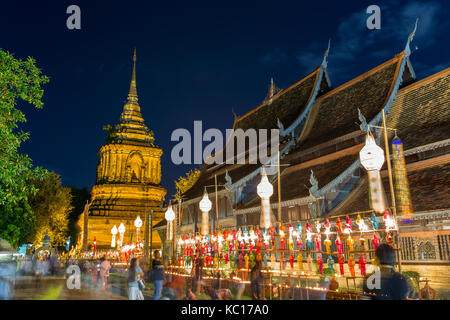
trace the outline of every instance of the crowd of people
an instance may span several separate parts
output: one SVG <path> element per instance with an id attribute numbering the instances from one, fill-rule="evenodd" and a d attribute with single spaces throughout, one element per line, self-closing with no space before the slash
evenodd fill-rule
<path id="1" fill-rule="evenodd" d="M 140 266 L 140 257 L 132 257 L 127 266 L 114 266 L 114 271 L 118 276 L 113 282 L 126 280 L 126 288 L 129 300 L 143 300 L 149 298 L 156 300 L 192 300 L 209 298 L 213 300 L 241 299 L 246 287 L 243 282 L 228 283 L 228 288 L 223 288 L 220 271 L 215 273 L 212 281 L 204 281 L 204 263 L 202 257 L 197 257 L 193 262 L 191 273 L 188 277 L 174 276 L 167 272 L 164 262 L 161 258 L 160 251 L 156 250 L 153 254 L 151 264 Z M 108 280 L 113 267 L 110 261 L 104 256 L 99 260 L 64 260 L 55 255 L 46 253 L 28 259 L 16 260 L 0 256 L 0 299 L 11 299 L 15 276 L 35 276 L 37 280 L 50 275 L 64 275 L 66 267 L 75 263 L 79 266 L 85 284 L 101 292 L 106 290 L 112 286 Z M 368 286 L 368 278 L 364 281 L 362 299 L 381 299 L 400 300 L 417 296 L 411 290 L 404 276 L 394 270 L 395 260 L 395 253 L 391 246 L 383 244 L 378 247 L 375 253 L 380 269 L 380 286 L 375 288 Z M 255 300 L 265 299 L 263 267 L 261 261 L 256 261 L 250 272 L 245 275 L 249 285 L 251 298 Z M 293 299 L 293 279 L 287 277 L 284 282 L 288 289 L 277 293 L 282 295 L 283 299 Z M 153 290 L 150 289 L 150 282 L 153 286 Z M 230 274 L 231 279 L 236 274 Z"/>

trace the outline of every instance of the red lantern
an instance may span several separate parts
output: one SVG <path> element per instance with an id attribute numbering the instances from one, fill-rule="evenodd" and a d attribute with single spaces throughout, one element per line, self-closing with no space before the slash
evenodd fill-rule
<path id="1" fill-rule="evenodd" d="M 364 255 L 365 254 L 361 254 L 361 255 L 358 262 L 359 262 L 359 266 L 361 273 L 362 276 L 365 276 L 366 274 L 366 259 Z"/>
<path id="2" fill-rule="evenodd" d="M 260 237 L 259 239 L 258 237 L 257 246 L 257 247 L 256 251 L 259 255 L 261 246 L 262 245 Z"/>
<path id="3" fill-rule="evenodd" d="M 319 273 L 322 274 L 323 274 L 323 261 L 321 257 L 319 256 L 317 260 L 317 261 L 319 268 Z"/>
<path id="4" fill-rule="evenodd" d="M 335 241 L 335 242 L 339 255 L 341 255 L 343 251 L 343 243 L 339 236 L 340 235 L 338 235 Z"/>
<path id="5" fill-rule="evenodd" d="M 317 234 L 315 239 L 316 245 L 316 247 L 317 251 L 321 252 L 321 238 L 320 234 Z"/>
<path id="6" fill-rule="evenodd" d="M 338 229 L 339 233 L 342 233 L 342 223 L 339 218 L 338 216 L 336 223 L 336 225 Z"/>
<path id="7" fill-rule="evenodd" d="M 374 234 L 372 240 L 371 240 L 374 250 L 376 250 L 378 246 L 380 241 L 376 234 Z"/>
<path id="8" fill-rule="evenodd" d="M 341 275 L 344 275 L 344 265 L 345 261 L 343 257 L 341 256 L 339 256 L 338 261 L 340 267 L 340 271 Z"/>

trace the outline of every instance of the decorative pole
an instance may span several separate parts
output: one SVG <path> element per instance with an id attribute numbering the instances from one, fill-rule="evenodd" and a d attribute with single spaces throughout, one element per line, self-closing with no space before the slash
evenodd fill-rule
<path id="1" fill-rule="evenodd" d="M 153 250 L 153 209 L 151 209 L 150 212 L 150 268 L 152 268 L 152 264 L 153 258 L 152 260 Z"/>
<path id="2" fill-rule="evenodd" d="M 278 149 L 278 160 L 277 171 L 278 189 L 278 217 L 279 229 L 280 227 L 282 222 L 281 215 L 281 191 L 280 172 L 280 153 Z"/>
<path id="3" fill-rule="evenodd" d="M 116 226 L 115 224 L 111 230 L 112 236 L 112 238 L 111 247 L 114 248 L 116 247 L 116 235 L 118 231 L 117 227 Z"/>
<path id="4" fill-rule="evenodd" d="M 145 205 L 145 222 L 144 247 L 144 259 L 145 263 L 148 263 L 148 253 L 149 238 L 148 240 L 149 232 L 149 215 L 147 209 L 147 205 Z"/>
<path id="5" fill-rule="evenodd" d="M 396 218 L 396 203 L 392 177 L 391 162 L 390 157 L 388 140 L 387 135 L 387 131 L 385 117 L 384 108 L 382 111 L 382 116 L 384 133 L 384 137 L 385 145 L 387 160 L 387 165 L 389 176 L 390 191 L 391 195 L 393 210 L 393 214 L 395 220 Z"/>
<path id="6" fill-rule="evenodd" d="M 389 147 L 387 135 L 387 131 L 385 115 L 384 108 L 382 111 L 382 117 L 384 132 L 384 136 L 385 144 L 387 159 L 387 164 L 389 176 L 390 190 L 392 202 L 393 210 L 393 217 L 396 224 L 399 222 L 397 222 L 396 207 L 396 202 L 393 183 L 392 172 L 391 167 L 391 163 L 389 151 Z M 397 251 L 397 258 L 399 271 L 401 274 L 401 258 L 400 253 L 401 252 Z M 400 228 L 398 225 L 397 238 L 397 244 L 399 244 L 400 232 Z M 416 21 L 416 26 L 417 24 L 417 19 Z"/>
<path id="7" fill-rule="evenodd" d="M 175 212 L 173 211 L 172 204 L 170 203 L 167 210 L 165 214 L 165 218 L 167 222 L 167 226 L 166 229 L 167 233 L 166 237 L 166 241 L 171 241 L 172 245 L 172 263 L 174 260 L 174 251 L 175 241 L 173 235 L 173 228 L 175 217 Z"/>
<path id="8" fill-rule="evenodd" d="M 368 125 L 368 127 L 372 127 L 380 129 L 383 129 L 385 145 L 386 154 L 387 158 L 388 178 L 389 178 L 390 190 L 393 212 L 393 219 L 397 225 L 396 206 L 396 202 L 394 190 L 390 158 L 389 149 L 388 139 L 387 134 L 387 129 L 397 131 L 395 128 L 388 128 L 386 125 L 386 121 L 385 116 L 384 109 L 382 109 L 382 121 L 383 125 L 382 127 L 374 125 Z M 401 257 L 399 252 L 397 249 L 397 257 L 399 272 L 401 272 Z M 396 236 L 397 244 L 399 244 L 399 239 L 400 229 L 398 226 L 398 230 Z M 361 162 L 364 167 L 368 170 L 368 168 L 364 165 L 363 161 L 363 157 L 361 157 L 361 153 L 364 148 L 360 152 Z M 372 137 L 373 143 L 377 147 L 382 151 L 382 149 L 378 147 Z M 370 174 L 369 176 L 369 184 L 371 183 Z M 382 187 L 381 181 L 379 185 Z M 383 163 L 384 161 L 384 155 L 383 157 Z M 381 170 L 382 163 L 380 167 Z M 367 145 L 367 138 L 366 143 Z M 370 161 L 367 162 L 370 163 Z M 381 180 L 381 176 L 380 179 Z"/>
<path id="9" fill-rule="evenodd" d="M 120 246 L 121 248 L 123 244 L 123 240 L 125 229 L 126 231 L 124 224 L 122 223 L 120 223 L 118 230 L 120 234 L 119 248 Z"/>
<path id="10" fill-rule="evenodd" d="M 217 180 L 217 176 L 215 173 L 215 202 L 216 212 L 214 224 L 214 234 L 217 230 L 218 214 L 218 201 Z"/>
<path id="11" fill-rule="evenodd" d="M 263 167 L 262 171 L 262 175 L 261 182 L 257 186 L 257 193 L 261 200 L 261 204 L 260 227 L 265 228 L 266 230 L 271 227 L 271 213 L 270 198 L 273 193 L 273 188 L 272 184 L 268 180 L 267 175 Z"/>
<path id="12" fill-rule="evenodd" d="M 138 215 L 136 219 L 134 222 L 134 224 L 136 228 L 136 243 L 137 243 L 141 240 L 139 239 L 140 233 L 140 228 L 141 228 L 143 223 L 140 217 Z"/>
<path id="13" fill-rule="evenodd" d="M 393 172 L 395 187 L 396 205 L 397 213 L 402 219 L 403 223 L 410 223 L 411 221 L 413 209 L 412 208 L 410 192 L 408 182 L 403 149 L 403 144 L 400 138 L 396 134 L 393 140 L 392 139 Z"/>
<path id="14" fill-rule="evenodd" d="M 366 137 L 366 142 L 365 146 L 361 149 L 360 154 L 360 158 L 362 166 L 366 169 L 368 173 L 369 187 L 369 193 L 370 205 L 373 210 L 378 213 L 384 213 L 387 207 L 384 191 L 381 178 L 380 171 L 385 159 L 384 158 L 383 150 L 377 145 L 372 135 L 369 133 Z"/>
<path id="15" fill-rule="evenodd" d="M 208 214 L 211 209 L 212 205 L 211 201 L 210 201 L 207 193 L 205 188 L 204 194 L 202 199 L 199 204 L 199 207 L 202 212 L 201 230 L 201 234 L 204 236 L 208 234 L 209 232 L 209 216 Z"/>

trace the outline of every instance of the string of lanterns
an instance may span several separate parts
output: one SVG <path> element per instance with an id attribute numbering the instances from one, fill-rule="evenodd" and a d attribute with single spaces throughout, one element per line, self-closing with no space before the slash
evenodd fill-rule
<path id="1" fill-rule="evenodd" d="M 235 262 L 235 266 L 247 268 L 256 260 L 263 260 L 266 268 L 268 263 L 268 257 L 266 253 L 274 252 L 289 253 L 289 265 L 294 269 L 294 253 L 298 252 L 297 259 L 299 269 L 303 268 L 303 252 L 308 254 L 306 261 L 308 268 L 312 272 L 312 259 L 310 254 L 319 254 L 316 260 L 319 269 L 319 273 L 323 273 L 323 264 L 328 262 L 328 267 L 334 269 L 334 263 L 333 254 L 338 254 L 339 258 L 337 262 L 340 266 L 340 271 L 343 276 L 344 254 L 361 253 L 358 263 L 361 270 L 361 274 L 365 275 L 365 269 L 366 259 L 364 253 L 372 251 L 368 249 L 368 242 L 372 243 L 373 251 L 377 248 L 381 241 L 377 233 L 386 231 L 386 242 L 392 244 L 392 232 L 398 229 L 390 212 L 386 211 L 383 217 L 385 229 L 381 229 L 377 217 L 374 212 L 368 219 L 364 219 L 358 214 L 356 218 L 356 224 L 359 230 L 353 230 L 353 220 L 347 215 L 344 223 L 338 218 L 333 223 L 326 219 L 321 222 L 315 221 L 314 228 L 308 220 L 305 225 L 298 223 L 295 227 L 291 224 L 285 225 L 281 223 L 278 234 L 274 228 L 246 227 L 201 235 L 183 236 L 179 237 L 177 243 L 180 251 L 179 266 L 186 264 L 188 259 L 192 259 L 200 256 L 204 257 L 206 266 L 214 265 L 218 266 L 221 261 L 227 264 Z M 348 267 L 353 277 L 355 273 L 355 261 L 350 254 L 348 261 Z M 361 247 L 361 251 L 355 251 L 355 241 L 351 235 L 356 233 L 360 234 L 359 243 Z M 280 262 L 284 267 L 287 262 L 283 254 L 280 254 Z M 332 252 L 332 235 L 336 236 L 334 241 L 337 251 Z M 272 267 L 277 262 L 273 253 L 270 258 Z M 366 239 L 362 234 L 373 233 L 371 239 Z M 327 261 L 323 261 L 321 253 L 328 255 Z M 344 240 L 349 250 L 344 253 Z M 276 237 L 280 239 L 276 243 Z M 334 226 L 335 231 L 331 231 Z"/>

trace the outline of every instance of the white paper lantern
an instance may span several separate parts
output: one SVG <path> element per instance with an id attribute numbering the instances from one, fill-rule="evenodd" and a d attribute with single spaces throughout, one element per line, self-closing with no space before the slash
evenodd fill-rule
<path id="1" fill-rule="evenodd" d="M 368 134 L 366 137 L 366 142 L 365 146 L 361 149 L 360 154 L 360 159 L 361 163 L 366 170 L 371 171 L 376 170 L 380 170 L 383 164 L 385 159 L 383 150 L 377 145 L 372 135 Z"/>

